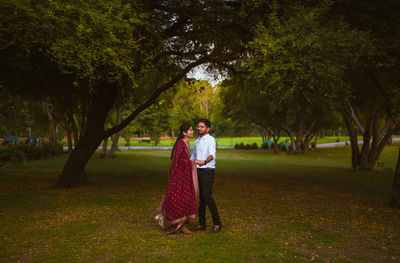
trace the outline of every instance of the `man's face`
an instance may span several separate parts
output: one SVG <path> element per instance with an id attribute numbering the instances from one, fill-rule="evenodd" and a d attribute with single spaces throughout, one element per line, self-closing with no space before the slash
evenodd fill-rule
<path id="1" fill-rule="evenodd" d="M 210 128 L 207 127 L 203 122 L 199 122 L 197 128 L 198 134 L 201 135 L 207 134 L 209 132 Z"/>

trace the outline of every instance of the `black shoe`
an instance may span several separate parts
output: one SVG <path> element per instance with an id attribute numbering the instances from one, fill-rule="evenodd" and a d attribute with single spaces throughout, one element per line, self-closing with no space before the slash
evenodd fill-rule
<path id="1" fill-rule="evenodd" d="M 206 230 L 206 226 L 200 225 L 199 225 L 194 228 L 190 230 L 192 231 L 202 231 Z"/>
<path id="2" fill-rule="evenodd" d="M 222 226 L 223 225 L 214 225 L 213 230 L 212 228 L 211 233 L 217 233 L 221 230 Z"/>

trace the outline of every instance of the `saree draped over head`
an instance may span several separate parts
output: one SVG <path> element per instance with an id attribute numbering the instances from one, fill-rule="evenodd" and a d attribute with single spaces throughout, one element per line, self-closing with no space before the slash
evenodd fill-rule
<path id="1" fill-rule="evenodd" d="M 168 221 L 171 222 L 184 217 L 196 217 L 199 203 L 199 190 L 196 165 L 190 160 L 190 154 L 188 148 L 183 140 L 179 140 L 176 145 L 173 155 L 172 162 L 169 171 L 169 176 L 167 188 L 163 199 L 160 205 L 159 210 Z"/>

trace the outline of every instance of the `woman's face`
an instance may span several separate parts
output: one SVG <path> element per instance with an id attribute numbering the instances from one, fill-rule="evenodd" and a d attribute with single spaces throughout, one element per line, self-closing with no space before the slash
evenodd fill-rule
<path id="1" fill-rule="evenodd" d="M 187 132 L 184 132 L 184 134 L 186 137 L 193 138 L 194 132 L 192 127 L 191 126 Z"/>

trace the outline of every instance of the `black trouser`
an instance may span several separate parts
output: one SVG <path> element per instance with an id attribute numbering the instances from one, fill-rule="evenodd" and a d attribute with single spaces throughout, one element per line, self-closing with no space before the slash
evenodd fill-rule
<path id="1" fill-rule="evenodd" d="M 215 169 L 209 168 L 198 168 L 197 171 L 198 175 L 200 200 L 200 204 L 198 212 L 199 218 L 199 224 L 206 227 L 206 204 L 209 209 L 211 213 L 214 225 L 221 225 L 218 211 L 216 205 L 212 196 L 212 190 L 215 172 Z"/>

